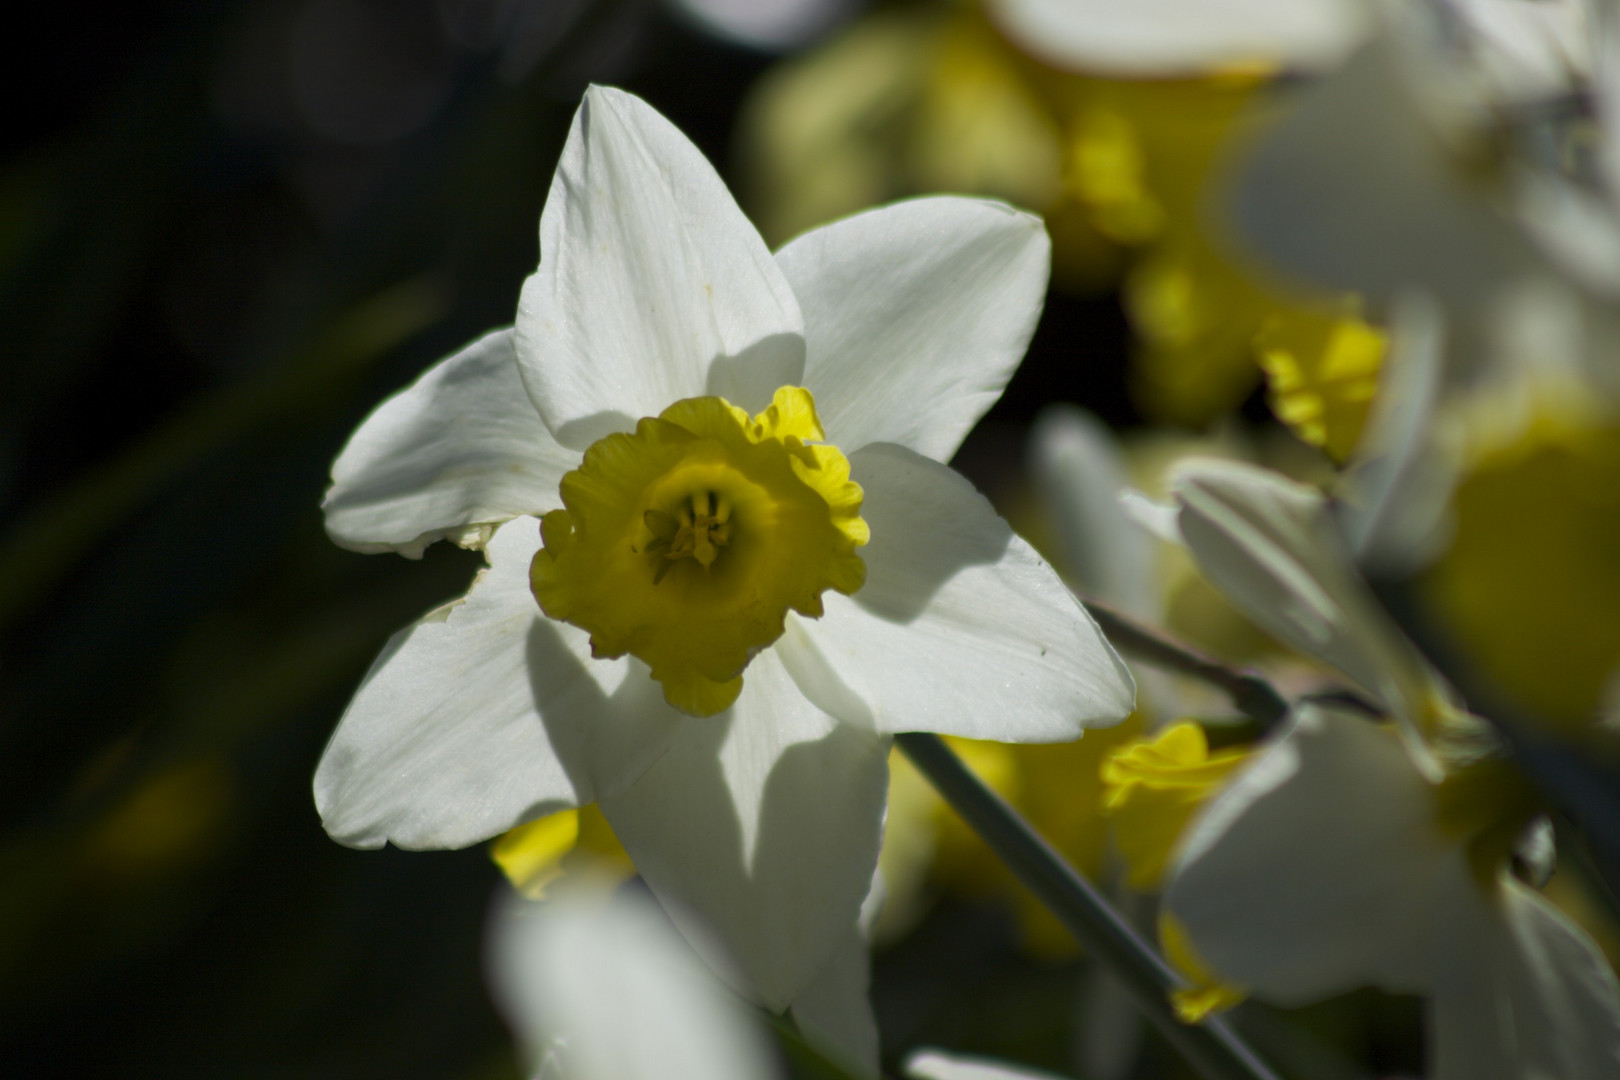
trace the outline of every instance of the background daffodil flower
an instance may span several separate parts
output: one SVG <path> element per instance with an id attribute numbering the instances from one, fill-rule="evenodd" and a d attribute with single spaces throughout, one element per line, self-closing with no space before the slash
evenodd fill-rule
<path id="1" fill-rule="evenodd" d="M 459 848 L 545 814 L 594 802 L 676 924 L 750 995 L 776 1011 L 798 1001 L 848 950 L 878 856 L 891 732 L 923 730 L 1010 741 L 1062 741 L 1129 714 L 1134 689 L 1128 672 L 1055 574 L 944 461 L 1000 392 L 1026 347 L 1046 287 L 1048 246 L 1038 220 L 997 203 L 929 198 L 873 211 L 809 233 L 772 256 L 702 155 L 668 122 L 628 93 L 593 87 L 578 112 L 541 220 L 541 265 L 525 286 L 514 331 L 497 331 L 443 361 L 365 420 L 335 464 L 325 510 L 331 536 L 352 548 L 414 552 L 441 536 L 483 546 L 490 565 L 465 597 L 395 635 L 350 703 L 315 775 L 316 800 L 329 833 L 353 847 Z M 828 590 L 820 620 L 787 613 L 782 636 L 750 658 L 735 705 L 711 717 L 675 711 L 635 655 L 593 658 L 584 630 L 544 617 L 529 590 L 528 569 L 541 540 L 536 516 L 559 508 L 558 485 L 586 448 L 686 399 L 711 395 L 754 414 L 783 386 L 803 386 L 864 494 L 866 582 L 852 597 Z"/>
<path id="2" fill-rule="evenodd" d="M 1596 1079 L 1620 1067 L 1620 994 L 1598 947 L 1545 899 L 1509 874 L 1509 859 L 1541 806 L 1480 720 L 1464 713 L 1455 693 L 1386 616 L 1357 574 L 1320 493 L 1255 468 L 1226 461 L 1184 463 L 1174 485 L 1179 533 L 1206 575 L 1246 612 L 1276 635 L 1336 668 L 1398 722 L 1378 725 L 1362 709 L 1306 703 L 1272 747 L 1258 749 L 1178 840 L 1164 895 L 1168 913 L 1197 955 L 1220 979 L 1283 1005 L 1298 1005 L 1363 985 L 1429 996 L 1430 1057 L 1439 1078 L 1531 1076 Z M 1479 1016 L 1499 1017 L 1482 1039 Z"/>
<path id="3" fill-rule="evenodd" d="M 1475 807 L 1485 814 L 1470 822 L 1448 813 L 1448 787 L 1458 775 L 1433 783 L 1390 729 L 1356 712 L 1309 705 L 1301 708 L 1278 743 L 1262 752 L 1207 809 L 1185 838 L 1164 902 L 1203 959 L 1222 977 L 1280 1005 L 1301 1005 L 1364 985 L 1427 996 L 1429 1074 L 1437 1080 L 1515 1080 L 1522 1077 L 1599 1080 L 1620 1071 L 1620 989 L 1594 941 L 1536 891 L 1512 876 L 1496 828 L 1511 820 L 1517 809 L 1511 792 L 1490 793 Z"/>
<path id="4" fill-rule="evenodd" d="M 970 191 L 1013 200 L 1043 213 L 1054 239 L 1054 282 L 1068 292 L 1095 293 L 1117 281 L 1135 340 L 1130 391 L 1139 409 L 1154 419 L 1202 425 L 1240 404 L 1264 374 L 1277 397 L 1277 413 L 1304 437 L 1342 458 L 1344 411 L 1356 417 L 1383 350 L 1361 348 L 1349 373 L 1333 329 L 1377 341 L 1348 298 L 1289 285 L 1256 272 L 1209 214 L 1210 193 L 1231 147 L 1270 106 L 1275 74 L 1330 65 L 1361 39 L 1366 19 L 1358 6 L 1341 2 L 1213 4 L 1195 0 L 1129 6 L 1042 0 L 1001 0 L 981 5 L 912 5 L 875 12 L 812 52 L 781 63 L 760 82 L 743 111 L 738 147 L 750 205 L 767 235 L 785 237 L 816 221 L 886 198 L 930 190 Z"/>

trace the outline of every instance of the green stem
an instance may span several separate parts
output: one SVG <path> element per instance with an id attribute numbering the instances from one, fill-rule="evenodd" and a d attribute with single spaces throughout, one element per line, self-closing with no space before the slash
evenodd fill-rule
<path id="1" fill-rule="evenodd" d="M 1238 709 L 1253 719 L 1264 732 L 1279 724 L 1289 710 L 1289 704 L 1278 691 L 1257 674 L 1232 669 L 1181 644 L 1157 631 L 1147 627 L 1096 601 L 1083 598 L 1083 603 L 1107 638 L 1120 652 L 1146 664 L 1198 678 L 1226 692 Z"/>
<path id="2" fill-rule="evenodd" d="M 1171 1008 L 1169 994 L 1187 983 L 1123 921 L 1100 894 L 1062 859 L 1015 811 L 970 771 L 939 737 L 926 733 L 906 733 L 895 736 L 898 746 L 944 798 L 1031 891 L 1096 959 L 1107 965 L 1139 1007 L 1169 1041 L 1207 1080 L 1277 1080 L 1276 1076 L 1222 1019 L 1213 1017 L 1193 1026 L 1181 1023 Z"/>

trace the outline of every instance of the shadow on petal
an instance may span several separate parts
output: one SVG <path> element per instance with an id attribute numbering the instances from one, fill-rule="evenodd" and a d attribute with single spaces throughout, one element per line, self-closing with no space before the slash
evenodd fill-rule
<path id="1" fill-rule="evenodd" d="M 714 969 L 742 993 L 780 1012 L 829 964 L 859 912 L 876 861 L 886 790 L 886 742 L 858 729 L 836 724 L 802 700 L 784 672 L 776 672 L 783 692 L 793 693 L 796 703 L 754 699 L 756 711 L 734 710 L 688 723 L 665 754 L 621 795 L 602 799 L 602 810 L 650 887 Z M 717 940 L 723 955 L 705 941 Z"/>
<path id="2" fill-rule="evenodd" d="M 586 634 L 577 628 L 539 617 L 530 627 L 527 644 L 527 663 L 534 708 L 557 757 L 583 805 L 620 790 L 638 778 L 666 749 L 686 718 L 666 705 L 658 686 L 638 661 L 589 659 Z M 529 819 L 562 807 L 546 803 L 533 807 Z"/>
<path id="3" fill-rule="evenodd" d="M 567 422 L 552 432 L 558 443 L 565 447 L 581 452 L 607 435 L 634 431 L 637 418 L 617 410 L 605 410 L 594 414 Z"/>
<path id="4" fill-rule="evenodd" d="M 796 997 L 832 963 L 841 942 L 857 920 L 876 865 L 888 790 L 887 741 L 853 726 L 839 724 L 821 740 L 794 745 L 783 754 L 767 781 L 753 853 L 752 881 L 762 898 L 763 919 L 756 948 L 763 948 L 773 969 L 792 977 L 778 985 L 784 1003 Z"/>
<path id="5" fill-rule="evenodd" d="M 969 481 L 948 467 L 894 444 L 873 444 L 852 455 L 852 476 L 866 491 L 861 514 L 871 528 L 871 541 L 859 551 L 867 565 L 867 582 L 853 597 L 862 608 L 891 622 L 906 623 L 916 619 L 929 605 L 935 594 L 961 571 L 971 566 L 997 564 L 1013 541 L 1013 531 Z"/>
<path id="6" fill-rule="evenodd" d="M 798 333 L 780 333 L 765 337 L 735 355 L 714 357 L 709 366 L 706 381 L 706 393 L 721 397 L 753 415 L 770 406 L 775 390 L 786 385 L 802 385 L 805 366 L 805 341 Z"/>

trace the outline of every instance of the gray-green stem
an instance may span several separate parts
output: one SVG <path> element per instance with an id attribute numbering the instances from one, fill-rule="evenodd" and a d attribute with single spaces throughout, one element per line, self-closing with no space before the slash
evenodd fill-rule
<path id="1" fill-rule="evenodd" d="M 1289 711 L 1289 704 L 1277 690 L 1257 674 L 1232 669 L 1096 601 L 1082 598 L 1083 603 L 1109 641 L 1123 654 L 1148 665 L 1198 678 L 1224 691 L 1239 710 L 1254 720 L 1263 732 L 1275 727 Z"/>
<path id="2" fill-rule="evenodd" d="M 1182 1024 L 1173 1011 L 1169 994 L 1187 984 L 1114 910 L 1109 903 L 1008 805 L 973 774 L 938 736 L 925 733 L 897 734 L 896 743 L 933 786 L 1011 870 L 1099 962 L 1106 964 L 1132 999 L 1167 1039 L 1207 1080 L 1278 1080 L 1276 1075 L 1219 1016 L 1194 1025 Z"/>

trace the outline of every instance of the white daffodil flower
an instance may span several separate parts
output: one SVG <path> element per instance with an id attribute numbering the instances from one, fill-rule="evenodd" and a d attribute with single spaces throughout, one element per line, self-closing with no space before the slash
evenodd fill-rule
<path id="1" fill-rule="evenodd" d="M 755 1015 L 720 986 L 651 901 L 632 894 L 611 897 L 588 886 L 578 886 L 544 905 L 505 896 L 491 917 L 486 967 L 492 996 L 519 1040 L 536 1080 L 767 1080 L 778 1075 L 772 1052 Z"/>
<path id="2" fill-rule="evenodd" d="M 998 0 L 989 5 L 992 18 L 1023 48 L 1054 65 L 1112 75 L 1159 77 L 1199 75 L 1223 68 L 1254 64 L 1314 68 L 1337 62 L 1365 36 L 1368 21 L 1365 6 L 1352 0 Z"/>
<path id="3" fill-rule="evenodd" d="M 466 596 L 395 635 L 358 690 L 317 768 L 314 794 L 328 833 L 352 847 L 460 848 L 546 813 L 595 801 L 653 892 L 701 950 L 713 938 L 738 966 L 738 988 L 776 1011 L 802 999 L 848 945 L 877 860 L 891 732 L 925 730 L 1007 741 L 1066 741 L 1131 711 L 1131 676 L 1057 577 L 946 461 L 1003 387 L 1025 349 L 1044 296 L 1050 248 L 1039 220 L 994 202 L 936 197 L 874 210 L 807 234 L 772 256 L 700 152 L 641 100 L 593 87 L 576 115 L 540 223 L 542 263 L 524 287 L 515 329 L 495 332 L 440 363 L 366 419 L 336 462 L 325 506 L 329 533 L 345 547 L 415 553 L 440 537 L 483 546 L 489 563 Z"/>
<path id="4" fill-rule="evenodd" d="M 1237 607 L 1269 633 L 1338 670 L 1399 720 L 1410 745 L 1430 773 L 1438 771 L 1425 741 L 1441 718 L 1460 712 L 1454 691 L 1432 668 L 1388 616 L 1358 574 L 1327 500 L 1317 491 L 1264 469 L 1231 461 L 1193 459 L 1178 465 L 1172 485 L 1176 505 L 1175 530 L 1194 558 L 1201 572 Z"/>
<path id="5" fill-rule="evenodd" d="M 1300 707 L 1277 744 L 1258 752 L 1179 841 L 1164 901 L 1201 963 L 1226 982 L 1284 1005 L 1302 1004 L 1365 984 L 1430 997 L 1430 1052 L 1437 1080 L 1532 1076 L 1573 1080 L 1596 1080 L 1620 1070 L 1620 1004 L 1613 977 L 1593 943 L 1557 911 L 1508 873 L 1509 858 L 1537 811 L 1535 798 L 1459 705 L 1453 692 L 1386 615 L 1355 571 L 1325 499 L 1313 490 L 1250 466 L 1208 461 L 1183 464 L 1174 484 L 1179 534 L 1208 578 L 1266 630 L 1336 668 L 1399 721 L 1392 727 L 1319 704 Z"/>
<path id="6" fill-rule="evenodd" d="M 1510 780 L 1491 772 L 1500 762 L 1482 761 L 1431 781 L 1390 729 L 1355 714 L 1307 704 L 1277 744 L 1260 754 L 1205 811 L 1184 839 L 1163 900 L 1204 963 L 1226 980 L 1282 1006 L 1303 1005 L 1362 985 L 1425 996 L 1431 1080 L 1601 1080 L 1620 1075 L 1620 991 L 1596 944 L 1545 899 L 1508 873 L 1509 825 L 1517 810 Z"/>

